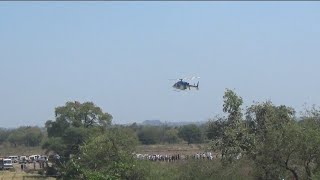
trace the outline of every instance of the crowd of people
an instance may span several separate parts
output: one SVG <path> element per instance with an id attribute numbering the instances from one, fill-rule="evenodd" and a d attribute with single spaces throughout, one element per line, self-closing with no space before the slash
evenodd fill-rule
<path id="1" fill-rule="evenodd" d="M 178 154 L 180 153 L 172 154 L 142 154 L 136 153 L 134 154 L 137 159 L 141 160 L 160 161 L 168 162 L 172 162 L 180 160 L 197 159 L 201 159 L 205 160 L 205 159 L 209 160 L 213 160 L 213 156 L 211 152 L 200 152 L 190 155 Z"/>

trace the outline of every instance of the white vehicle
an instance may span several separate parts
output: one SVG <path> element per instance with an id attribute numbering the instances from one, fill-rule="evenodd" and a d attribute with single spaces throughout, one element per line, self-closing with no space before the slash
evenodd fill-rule
<path id="1" fill-rule="evenodd" d="M 9 159 L 11 159 L 13 163 L 17 163 L 19 160 L 18 156 L 9 156 Z"/>
<path id="2" fill-rule="evenodd" d="M 27 156 L 20 156 L 19 159 L 19 164 L 25 163 L 29 161 L 28 160 Z"/>
<path id="3" fill-rule="evenodd" d="M 10 159 L 0 159 L 0 169 L 3 169 L 1 170 L 6 169 L 12 169 L 13 167 L 12 160 Z"/>
<path id="4" fill-rule="evenodd" d="M 42 155 L 42 156 L 38 158 L 38 161 L 44 162 L 48 161 L 48 157 L 44 155 Z"/>
<path id="5" fill-rule="evenodd" d="M 40 155 L 33 155 L 29 156 L 29 161 L 31 162 L 36 161 L 37 162 L 40 157 Z"/>

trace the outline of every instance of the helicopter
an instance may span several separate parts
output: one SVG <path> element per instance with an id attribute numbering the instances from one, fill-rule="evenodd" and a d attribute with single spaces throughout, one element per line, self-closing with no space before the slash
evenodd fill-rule
<path id="1" fill-rule="evenodd" d="M 184 80 L 184 79 L 188 79 L 192 80 L 196 78 L 201 78 L 199 77 L 192 77 L 191 79 L 189 78 L 178 79 L 179 81 L 175 83 L 172 87 L 179 90 L 184 90 L 188 89 L 191 90 L 191 88 L 197 88 L 195 89 L 199 90 L 199 80 L 197 84 L 192 85 L 189 83 L 185 81 Z"/>

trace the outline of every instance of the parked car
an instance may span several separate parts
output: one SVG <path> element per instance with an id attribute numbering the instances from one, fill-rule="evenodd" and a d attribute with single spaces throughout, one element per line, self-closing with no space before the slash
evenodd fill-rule
<path id="1" fill-rule="evenodd" d="M 43 156 L 42 154 L 42 156 L 38 158 L 38 162 L 47 162 L 48 161 L 48 157 L 47 156 Z"/>
<path id="2" fill-rule="evenodd" d="M 40 155 L 31 155 L 30 157 L 29 155 L 29 159 L 28 162 L 31 163 L 35 161 L 36 162 L 38 162 L 38 157 L 39 159 Z"/>
<path id="3" fill-rule="evenodd" d="M 0 168 L 1 170 L 8 169 L 12 169 L 13 167 L 12 160 L 10 159 L 0 159 Z"/>
<path id="4" fill-rule="evenodd" d="M 13 160 L 12 161 L 12 163 L 17 163 L 19 160 L 18 156 L 9 156 L 9 159 Z"/>

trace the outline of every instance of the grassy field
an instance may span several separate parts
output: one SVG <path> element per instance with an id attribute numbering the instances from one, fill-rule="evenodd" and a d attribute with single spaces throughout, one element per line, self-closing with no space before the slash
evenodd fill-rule
<path id="1" fill-rule="evenodd" d="M 55 178 L 49 177 L 44 177 L 39 175 L 29 174 L 28 174 L 24 172 L 16 172 L 4 171 L 0 171 L 0 180 L 55 180 Z"/>
<path id="2" fill-rule="evenodd" d="M 219 160 L 207 161 L 209 160 L 190 160 L 186 161 L 179 161 L 170 163 L 166 162 L 149 162 L 149 171 L 150 173 L 147 179 L 168 180 L 195 180 L 199 179 L 204 180 L 234 180 L 232 179 L 241 180 L 253 180 L 254 178 L 251 166 L 251 162 L 247 160 L 242 160 L 237 162 L 232 165 L 227 166 L 223 166 Z"/>
<path id="3" fill-rule="evenodd" d="M 208 150 L 209 145 L 207 144 L 189 144 L 191 145 L 185 144 L 159 144 L 155 145 L 141 145 L 137 146 L 136 151 L 137 153 L 146 154 L 175 154 L 177 153 L 189 155 L 194 154 L 198 152 L 203 152 Z"/>
<path id="4" fill-rule="evenodd" d="M 214 159 L 213 161 L 196 159 L 182 160 L 174 162 L 152 162 L 146 161 L 148 166 L 143 168 L 147 168 L 150 173 L 147 179 L 168 180 L 195 180 L 199 179 L 204 180 L 216 180 L 231 180 L 235 179 L 240 180 L 250 180 L 254 178 L 252 167 L 252 162 L 246 159 L 242 159 L 238 161 L 231 165 L 223 166 L 222 165 L 219 159 Z M 209 144 L 166 144 L 164 145 L 141 145 L 136 148 L 137 153 L 146 154 L 174 154 L 191 155 L 200 152 L 213 151 L 209 149 Z"/>

